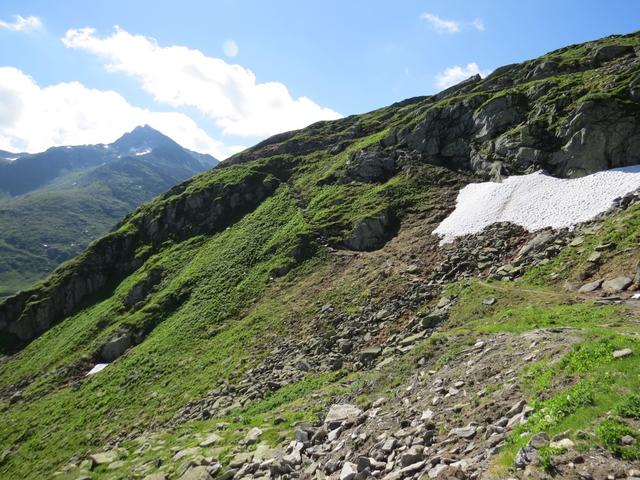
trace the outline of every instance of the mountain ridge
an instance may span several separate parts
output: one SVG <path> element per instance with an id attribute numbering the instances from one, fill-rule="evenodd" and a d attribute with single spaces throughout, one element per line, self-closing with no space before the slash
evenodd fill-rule
<path id="1" fill-rule="evenodd" d="M 102 144 L 90 146 L 54 147 L 38 154 L 25 154 L 6 164 L 0 165 L 0 190 L 7 192 L 0 202 L 0 224 L 3 232 L 0 236 L 0 295 L 6 295 L 29 285 L 62 262 L 78 254 L 91 241 L 104 233 L 124 215 L 140 204 L 177 183 L 217 164 L 213 157 L 197 154 L 183 148 L 168 137 L 148 126 L 137 128 L 109 145 Z M 23 220 L 19 225 L 14 222 L 16 216 Z"/>

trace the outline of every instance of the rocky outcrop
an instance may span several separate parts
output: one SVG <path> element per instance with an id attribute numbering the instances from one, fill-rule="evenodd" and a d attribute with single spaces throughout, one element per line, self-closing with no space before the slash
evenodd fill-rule
<path id="1" fill-rule="evenodd" d="M 397 136 L 398 145 L 406 147 L 419 153 L 422 159 L 427 163 L 449 166 L 453 168 L 468 168 L 470 164 L 470 146 L 469 142 L 474 132 L 473 111 L 481 105 L 486 98 L 485 96 L 474 96 L 455 102 L 449 103 L 429 109 L 415 126 L 407 127 L 400 131 Z"/>
<path id="2" fill-rule="evenodd" d="M 132 214 L 109 234 L 91 245 L 79 258 L 55 271 L 42 286 L 18 294 L 5 300 L 0 306 L 0 334 L 3 338 L 3 345 L 16 348 L 38 336 L 59 321 L 75 312 L 91 297 L 140 267 L 159 245 L 168 240 L 180 240 L 221 230 L 255 208 L 277 188 L 278 181 L 266 173 L 252 172 L 234 184 L 212 184 L 196 191 L 189 191 L 189 182 L 174 188 L 157 202 L 144 215 Z M 129 301 L 131 307 L 143 292 L 131 291 Z M 151 247 L 140 254 L 138 248 L 146 245 Z"/>
<path id="3" fill-rule="evenodd" d="M 584 175 L 607 169 L 632 165 L 640 163 L 640 120 L 639 122 L 640 105 L 632 107 L 616 99 L 601 99 L 582 102 L 568 117 L 558 130 L 557 135 L 563 144 L 560 150 L 554 153 L 549 161 L 554 171 L 562 172 L 571 177 Z"/>
<path id="4" fill-rule="evenodd" d="M 500 179 L 504 175 L 530 173 L 541 168 L 558 177 L 575 177 L 607 169 L 640 163 L 640 104 L 640 78 L 634 73 L 640 64 L 640 59 L 632 46 L 614 42 L 604 45 L 595 44 L 586 49 L 589 53 L 584 59 L 567 61 L 563 56 L 567 49 L 554 52 L 538 60 L 501 67 L 483 80 L 473 78 L 426 100 L 420 116 L 380 143 L 390 150 L 404 149 L 418 153 L 422 161 L 455 169 L 468 169 L 485 178 Z M 585 83 L 580 75 L 587 71 L 604 79 L 609 83 Z"/>
<path id="5" fill-rule="evenodd" d="M 386 154 L 379 148 L 360 150 L 352 153 L 347 162 L 345 175 L 342 181 L 377 182 L 381 182 L 386 180 L 392 176 L 396 171 L 396 161 L 393 155 Z"/>
<path id="6" fill-rule="evenodd" d="M 393 215 L 387 211 L 382 211 L 374 215 L 362 219 L 356 223 L 350 235 L 344 242 L 345 246 L 350 249 L 360 251 L 365 251 L 374 250 L 381 247 L 390 237 L 394 228 Z"/>

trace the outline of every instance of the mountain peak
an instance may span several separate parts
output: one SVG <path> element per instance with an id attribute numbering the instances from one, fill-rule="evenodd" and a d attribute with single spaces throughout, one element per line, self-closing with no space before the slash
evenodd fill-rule
<path id="1" fill-rule="evenodd" d="M 137 126 L 130 132 L 126 133 L 110 146 L 119 153 L 124 154 L 134 153 L 146 150 L 152 150 L 161 146 L 179 146 L 173 140 L 159 131 L 146 124 L 143 126 Z"/>

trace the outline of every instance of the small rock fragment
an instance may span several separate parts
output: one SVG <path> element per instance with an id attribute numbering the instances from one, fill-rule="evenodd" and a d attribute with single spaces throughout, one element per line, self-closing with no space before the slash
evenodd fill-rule
<path id="1" fill-rule="evenodd" d="M 627 356 L 632 355 L 633 351 L 629 348 L 624 348 L 626 349 L 617 350 L 613 352 L 613 357 L 616 358 L 622 358 Z"/>

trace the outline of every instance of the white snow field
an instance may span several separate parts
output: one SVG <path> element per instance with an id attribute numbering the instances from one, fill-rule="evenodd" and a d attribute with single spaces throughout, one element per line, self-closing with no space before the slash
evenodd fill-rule
<path id="1" fill-rule="evenodd" d="M 590 220 L 611 207 L 614 199 L 640 188 L 640 165 L 603 171 L 577 179 L 560 179 L 538 172 L 527 175 L 509 177 L 500 183 L 490 182 L 470 184 L 463 188 L 458 195 L 455 209 L 433 232 L 441 237 L 441 244 L 450 243 L 457 237 L 478 232 L 495 222 L 512 222 L 532 232 L 546 227 L 559 228 L 569 227 Z"/>
<path id="2" fill-rule="evenodd" d="M 108 366 L 108 363 L 97 363 L 90 371 L 86 373 L 86 377 L 87 376 L 93 375 L 101 371 Z"/>

